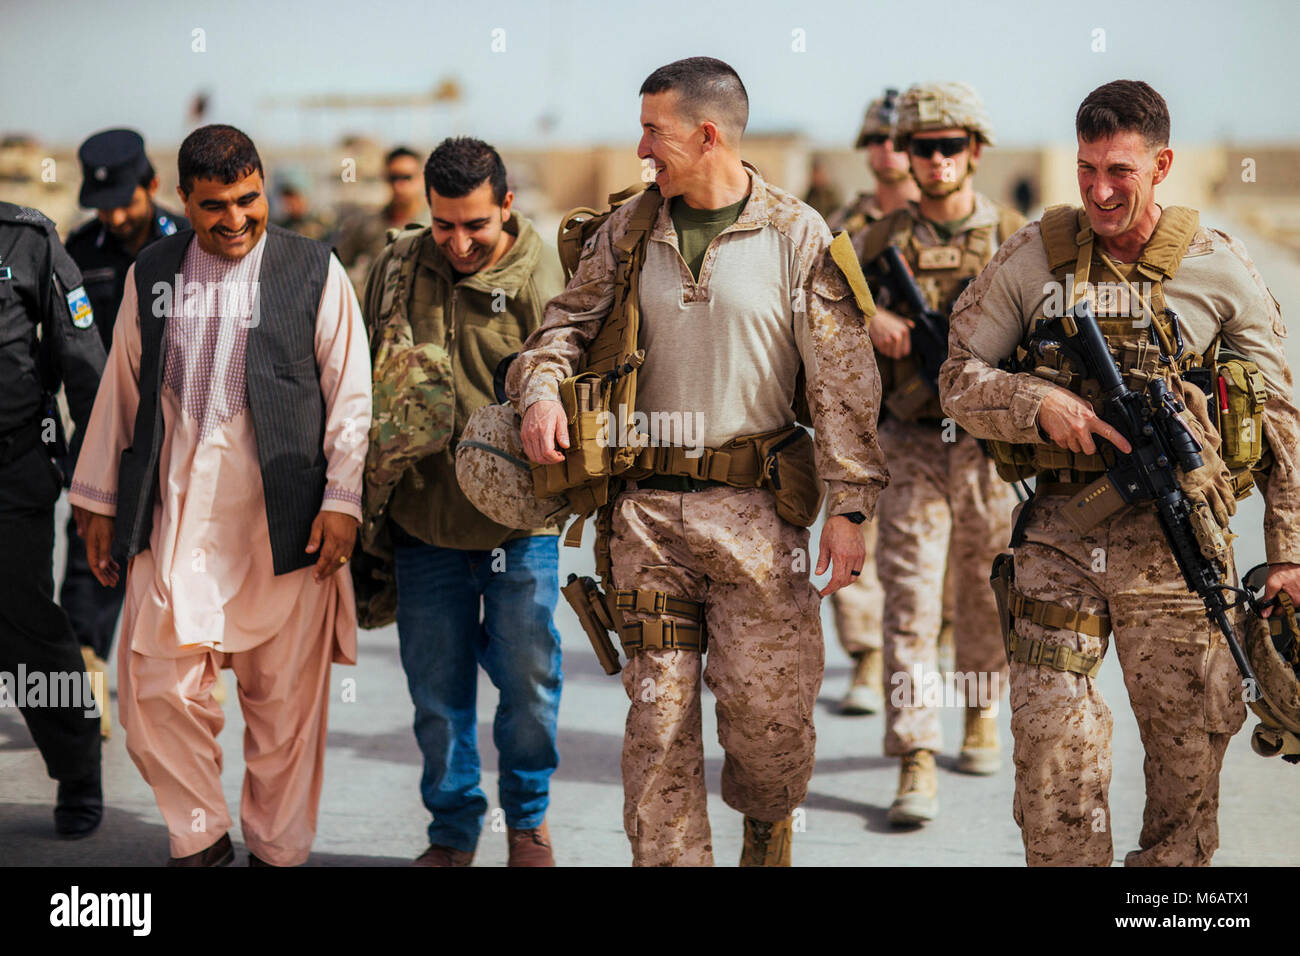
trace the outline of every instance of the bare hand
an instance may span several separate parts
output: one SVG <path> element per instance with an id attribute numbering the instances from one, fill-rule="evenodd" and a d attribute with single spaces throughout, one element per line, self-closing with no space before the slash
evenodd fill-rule
<path id="1" fill-rule="evenodd" d="M 562 462 L 565 456 L 557 449 L 569 449 L 569 441 L 567 417 L 560 402 L 552 400 L 539 400 L 528 407 L 521 422 L 521 438 L 526 455 L 533 463 L 550 464 Z"/>
<path id="2" fill-rule="evenodd" d="M 835 515 L 826 520 L 819 542 L 819 556 L 815 574 L 821 575 L 831 566 L 833 576 L 818 593 L 825 597 L 850 584 L 861 571 L 865 561 L 866 552 L 863 527 L 840 515 Z"/>
<path id="3" fill-rule="evenodd" d="M 1263 600 L 1267 605 L 1281 591 L 1286 591 L 1294 604 L 1300 605 L 1300 565 L 1285 563 L 1271 564 L 1266 579 Z M 1269 617 L 1273 609 L 1269 607 L 1263 611 L 1263 617 Z"/>
<path id="4" fill-rule="evenodd" d="M 313 521 L 308 546 L 304 549 L 308 553 L 316 553 L 319 549 L 320 555 L 314 569 L 314 580 L 319 583 L 345 565 L 352 552 L 360 523 L 350 515 L 332 511 L 320 511 Z"/>
<path id="5" fill-rule="evenodd" d="M 73 513 L 78 535 L 84 540 L 90 571 L 103 587 L 115 587 L 118 581 L 120 569 L 118 563 L 110 556 L 114 530 L 115 518 L 88 511 L 73 505 Z"/>
<path id="6" fill-rule="evenodd" d="M 911 339 L 910 332 L 913 326 L 912 322 L 883 307 L 878 306 L 875 316 L 871 319 L 868 329 L 872 343 L 877 350 L 888 357 L 895 359 L 902 359 L 911 353 Z"/>
<path id="7" fill-rule="evenodd" d="M 1129 453 L 1132 449 L 1127 440 L 1114 428 L 1099 417 L 1088 402 L 1063 388 L 1055 387 L 1045 395 L 1040 406 L 1037 419 L 1038 425 L 1053 443 L 1072 452 L 1091 455 L 1097 454 L 1093 434 L 1109 440 L 1121 453 Z"/>

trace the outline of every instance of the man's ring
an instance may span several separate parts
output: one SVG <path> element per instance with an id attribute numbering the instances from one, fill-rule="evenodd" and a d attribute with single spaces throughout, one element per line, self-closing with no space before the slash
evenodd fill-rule
<path id="1" fill-rule="evenodd" d="M 340 555 L 337 562 L 341 565 L 346 563 L 348 559 L 346 555 Z"/>
<path id="2" fill-rule="evenodd" d="M 856 570 L 851 572 L 851 577 L 856 577 L 860 576 L 861 572 L 860 570 Z"/>

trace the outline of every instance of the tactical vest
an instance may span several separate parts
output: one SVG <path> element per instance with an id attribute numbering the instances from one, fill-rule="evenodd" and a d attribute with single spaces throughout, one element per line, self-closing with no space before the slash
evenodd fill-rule
<path id="1" fill-rule="evenodd" d="M 1060 283 L 1066 299 L 1048 297 L 1047 307 L 1069 309 L 1087 293 L 1104 300 L 1093 303 L 1098 323 L 1129 387 L 1141 391 L 1152 377 L 1165 377 L 1176 395 L 1183 394 L 1182 381 L 1194 381 L 1208 394 L 1209 424 L 1224 438 L 1220 453 L 1233 478 L 1233 491 L 1239 499 L 1247 495 L 1253 482 L 1251 470 L 1262 457 L 1262 409 L 1267 396 L 1257 365 L 1221 347 L 1218 335 L 1203 355 L 1185 351 L 1175 314 L 1167 308 L 1163 284 L 1174 277 L 1199 228 L 1199 213 L 1186 207 L 1166 207 L 1137 263 L 1100 266 L 1100 254 L 1083 209 L 1062 205 L 1046 209 L 1041 221 L 1041 234 L 1049 267 Z M 1102 456 L 1072 452 L 1051 444 L 1016 444 L 992 440 L 988 443 L 1000 476 L 1010 482 L 1032 477 L 1069 486 L 1087 485 L 1107 470 Z M 1049 316 L 1036 316 L 1027 338 L 1007 365 L 1010 370 L 1032 373 L 1088 399 L 1100 415 L 1102 407 L 1098 382 L 1081 379 L 1054 349 L 1038 355 L 1036 330 Z M 1150 288 L 1149 301 L 1142 302 L 1142 289 Z M 1098 284 L 1089 290 L 1090 277 Z"/>
<path id="2" fill-rule="evenodd" d="M 314 565 L 318 556 L 305 552 L 313 520 L 320 509 L 326 484 L 327 461 L 324 454 L 325 406 L 315 359 L 316 316 L 328 273 L 330 246 L 269 225 L 258 282 L 259 321 L 248 328 L 245 359 L 246 389 L 258 453 L 275 575 Z M 139 368 L 140 397 L 131 446 L 122 452 L 119 470 L 117 515 L 114 532 L 114 554 L 127 560 L 149 546 L 154 502 L 159 487 L 160 453 L 164 429 L 160 397 L 165 367 L 166 311 L 154 290 L 161 284 L 171 294 L 194 232 L 187 229 L 146 246 L 134 263 L 142 346 Z M 179 288 L 173 298 L 173 308 L 180 308 Z"/>
<path id="3" fill-rule="evenodd" d="M 861 256 L 863 265 L 871 264 L 891 243 L 899 248 L 916 278 L 929 307 L 948 315 L 967 284 L 982 271 L 1000 244 L 1019 228 L 1022 219 L 1010 209 L 1001 209 L 997 225 L 983 226 L 970 230 L 948 244 L 926 247 L 915 236 L 915 221 L 907 206 L 894 211 L 874 224 L 864 240 Z M 882 406 L 894 417 L 906 421 L 919 421 L 939 425 L 945 417 L 938 398 L 929 388 L 917 389 L 921 371 L 912 355 L 896 360 L 878 352 L 876 358 L 882 382 Z M 918 394 L 926 396 L 920 402 L 910 397 Z M 895 303 L 881 303 L 891 308 Z"/>

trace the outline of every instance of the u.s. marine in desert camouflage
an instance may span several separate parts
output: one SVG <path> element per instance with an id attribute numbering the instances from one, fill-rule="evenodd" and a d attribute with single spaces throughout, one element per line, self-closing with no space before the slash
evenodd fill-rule
<path id="1" fill-rule="evenodd" d="M 947 580 L 953 593 L 955 666 L 965 698 L 965 731 L 957 769 L 974 774 L 996 773 L 1000 760 L 994 716 L 1006 669 L 994 598 L 987 584 L 988 567 L 1009 537 L 1014 495 L 974 439 L 945 418 L 932 388 L 919 382 L 923 357 L 914 354 L 907 321 L 881 307 L 869 333 L 880 356 L 886 410 L 879 434 L 894 478 L 880 500 L 877 569 L 884 592 L 885 754 L 901 758 L 899 784 L 887 817 L 895 826 L 915 826 L 932 820 L 938 812 L 935 754 L 941 747 L 939 711 L 925 688 L 938 678 L 938 646 Z M 929 308 L 947 314 L 962 289 L 991 258 L 998 245 L 1024 224 L 1022 217 L 975 192 L 971 178 L 984 147 L 993 144 L 992 128 L 978 95 L 963 83 L 912 86 L 900 99 L 895 138 L 910 154 L 910 170 L 923 195 L 856 236 L 855 247 L 868 271 L 888 245 L 896 246 L 912 271 Z"/>
<path id="2" fill-rule="evenodd" d="M 841 713 L 848 715 L 871 714 L 883 709 L 882 620 L 883 592 L 876 573 L 876 525 L 874 520 L 865 525 L 866 560 L 861 574 L 852 584 L 830 596 L 838 641 L 854 663 L 850 686 L 840 704 Z M 893 137 L 898 91 L 891 88 L 868 104 L 854 147 L 864 151 L 875 183 L 875 192 L 859 192 L 850 202 L 826 218 L 832 233 L 847 231 L 852 238 L 883 217 L 921 196 L 910 174 L 907 155 L 895 148 Z M 945 605 L 945 626 L 949 616 Z"/>
<path id="3" fill-rule="evenodd" d="M 1072 488 L 1097 476 L 1053 468 L 1039 473 L 1036 494 L 1016 521 L 1025 534 L 1014 549 L 1015 591 L 1046 608 L 1073 614 L 1072 627 L 1049 627 L 1018 615 L 1013 624 L 1017 642 L 1070 649 L 1071 670 L 1014 662 L 1010 673 L 1016 780 L 1014 811 L 1030 865 L 1111 865 L 1113 856 L 1109 807 L 1111 714 L 1087 669 L 1099 665 L 1112 633 L 1145 752 L 1146 802 L 1139 847 L 1125 856 L 1126 865 L 1207 865 L 1218 844 L 1219 777 L 1226 745 L 1244 721 L 1238 675 L 1223 638 L 1208 622 L 1201 601 L 1187 589 L 1150 505 L 1127 506 L 1080 534 L 1062 516 Z M 1067 222 L 1069 241 L 1079 243 L 1079 262 L 1097 282 L 1134 279 L 1153 249 L 1175 248 L 1162 287 L 1166 303 L 1177 315 L 1186 354 L 1203 353 L 1216 337 L 1259 365 L 1269 396 L 1261 418 L 1273 465 L 1258 476 L 1267 506 L 1264 527 L 1270 590 L 1300 594 L 1300 455 L 1300 417 L 1294 404 L 1280 312 L 1239 241 L 1197 224 L 1194 211 L 1158 207 L 1153 193 L 1172 165 L 1168 113 L 1162 97 L 1143 82 L 1115 81 L 1092 92 L 1078 112 L 1079 180 L 1086 229 Z M 940 377 L 944 409 L 975 436 L 1085 461 L 1102 445 L 1094 436 L 1117 437 L 1084 400 L 1036 375 L 998 368 L 1026 340 L 1035 321 L 1059 307 L 1063 282 L 1050 265 L 1041 222 L 1035 222 L 1011 237 L 959 302 L 951 324 L 950 353 Z M 1106 325 L 1112 351 L 1124 337 L 1146 339 L 1148 318 Z M 1209 424 L 1201 426 L 1207 457 L 1220 443 Z"/>
<path id="4" fill-rule="evenodd" d="M 701 736 L 701 673 L 717 698 L 719 734 L 726 756 L 722 772 L 722 798 L 746 816 L 743 864 L 789 864 L 792 814 L 804 798 L 813 767 L 813 711 L 824 661 L 817 592 L 807 577 L 830 565 L 834 573 L 823 594 L 845 585 L 864 560 L 860 520 L 870 515 L 888 473 L 874 434 L 880 388 L 860 303 L 830 252 L 831 234 L 818 214 L 741 163 L 737 148 L 749 109 L 743 86 L 731 67 L 710 58 L 693 58 L 659 69 L 643 85 L 641 156 L 654 161 L 664 202 L 652 227 L 638 287 L 645 361 L 637 373 L 637 411 L 702 415 L 704 447 L 791 425 L 799 367 L 804 368 L 818 477 L 828 486 L 829 512 L 816 569 L 808 558 L 809 532 L 778 517 L 772 492 L 656 475 L 629 486 L 613 503 L 611 551 L 614 587 L 659 589 L 702 604 L 708 641 L 707 666 L 697 650 L 655 648 L 632 653 L 623 677 L 630 701 L 623 755 L 624 823 L 636 865 L 707 865 L 713 863 Z M 646 194 L 617 209 L 591 240 L 566 291 L 548 304 L 544 321 L 509 370 L 507 391 L 525 416 L 521 434 L 532 461 L 557 461 L 556 439 L 568 432 L 556 385 L 576 370 L 613 303 L 614 249 Z M 657 621 L 662 615 L 627 612 L 629 621 Z"/>

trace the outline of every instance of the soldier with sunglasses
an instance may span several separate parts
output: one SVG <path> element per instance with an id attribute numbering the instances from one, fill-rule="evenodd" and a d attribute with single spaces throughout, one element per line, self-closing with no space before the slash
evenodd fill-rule
<path id="1" fill-rule="evenodd" d="M 877 295 L 878 310 L 869 330 L 881 369 L 884 400 L 880 436 L 893 477 L 878 506 L 877 572 L 884 590 L 883 635 L 886 707 L 885 754 L 901 758 L 900 783 L 887 817 L 894 826 L 918 826 L 935 818 L 938 809 L 935 755 L 942 745 L 933 688 L 938 679 L 938 639 L 942 620 L 945 571 L 951 578 L 954 603 L 962 611 L 955 622 L 956 691 L 965 701 L 965 734 L 956 769 L 973 774 L 995 774 L 1001 762 L 994 715 L 1007 671 L 988 568 L 1009 537 L 1014 497 L 976 441 L 945 416 L 932 385 L 919 381 L 924 357 L 914 353 L 911 318 L 889 310 L 903 307 L 881 289 L 877 261 L 888 246 L 898 247 L 930 308 L 947 316 L 966 284 L 976 276 L 1006 239 L 1023 225 L 1023 217 L 974 191 L 972 177 L 984 147 L 993 144 L 993 131 L 981 100 L 969 86 L 956 82 L 916 85 L 905 92 L 899 102 L 893 140 L 909 154 L 909 170 L 922 195 L 857 235 L 854 243 Z"/>
<path id="2" fill-rule="evenodd" d="M 384 162 L 384 178 L 390 189 L 390 201 L 380 210 L 362 210 L 343 220 L 335 244 L 336 252 L 358 293 L 364 290 L 369 267 L 387 245 L 387 231 L 412 225 L 429 226 L 430 219 L 423 191 L 423 163 L 419 156 L 407 147 L 399 146 L 388 153 Z"/>

